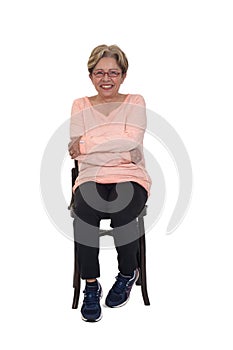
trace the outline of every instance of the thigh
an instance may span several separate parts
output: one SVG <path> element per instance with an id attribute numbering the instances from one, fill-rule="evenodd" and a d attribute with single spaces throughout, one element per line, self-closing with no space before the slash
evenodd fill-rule
<path id="1" fill-rule="evenodd" d="M 122 226 L 128 224 L 136 219 L 143 209 L 148 198 L 147 192 L 142 186 L 135 182 L 124 182 L 116 184 L 116 188 L 111 191 L 108 198 L 109 203 L 108 212 L 109 210 L 109 215 L 111 219 L 111 227 L 117 227 Z M 115 202 L 118 200 L 119 205 L 117 207 Z"/>
<path id="2" fill-rule="evenodd" d="M 107 207 L 107 200 L 109 191 L 103 184 L 99 184 L 94 182 L 87 182 L 80 185 L 76 190 L 74 194 L 74 211 L 77 216 L 85 222 L 92 225 L 97 226 L 99 225 L 100 220 L 106 218 L 107 214 L 106 215 Z"/>

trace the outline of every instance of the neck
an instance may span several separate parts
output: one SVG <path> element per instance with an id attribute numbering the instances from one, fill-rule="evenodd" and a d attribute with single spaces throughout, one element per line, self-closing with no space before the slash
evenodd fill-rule
<path id="1" fill-rule="evenodd" d="M 99 103 L 104 103 L 119 102 L 119 100 L 120 94 L 117 94 L 117 95 L 109 97 L 103 97 L 99 95 L 96 96 L 96 101 Z"/>

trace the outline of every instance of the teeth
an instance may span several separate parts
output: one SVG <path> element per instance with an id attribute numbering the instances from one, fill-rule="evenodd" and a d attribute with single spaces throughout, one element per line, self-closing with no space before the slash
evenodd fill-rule
<path id="1" fill-rule="evenodd" d="M 102 85 L 103 88 L 111 88 L 113 86 L 111 85 Z"/>

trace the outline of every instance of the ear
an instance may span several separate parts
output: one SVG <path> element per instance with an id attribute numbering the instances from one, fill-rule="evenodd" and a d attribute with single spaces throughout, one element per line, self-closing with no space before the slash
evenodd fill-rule
<path id="1" fill-rule="evenodd" d="M 124 73 L 121 78 L 121 85 L 123 83 L 127 75 L 127 73 Z"/>
<path id="2" fill-rule="evenodd" d="M 91 78 L 92 84 L 93 82 L 93 78 L 91 72 L 89 75 L 90 80 Z"/>

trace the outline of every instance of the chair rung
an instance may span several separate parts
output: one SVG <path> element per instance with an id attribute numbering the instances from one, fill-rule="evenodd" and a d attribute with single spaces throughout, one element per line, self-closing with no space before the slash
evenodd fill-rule
<path id="1" fill-rule="evenodd" d="M 105 235 L 112 236 L 113 234 L 113 229 L 107 230 L 100 229 L 99 232 L 99 236 L 107 236 Z"/>

